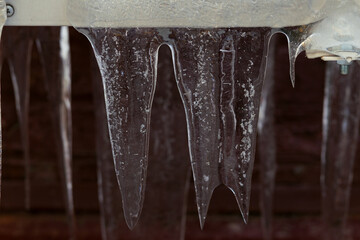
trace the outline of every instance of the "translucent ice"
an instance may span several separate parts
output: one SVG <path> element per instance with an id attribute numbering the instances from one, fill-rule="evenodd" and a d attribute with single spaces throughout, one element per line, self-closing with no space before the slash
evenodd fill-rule
<path id="1" fill-rule="evenodd" d="M 97 136 L 99 198 L 101 213 L 103 239 L 127 239 L 184 239 L 184 234 L 187 197 L 189 182 L 189 163 L 186 151 L 178 151 L 179 146 L 186 147 L 185 122 L 181 123 L 180 119 L 184 119 L 175 82 L 170 82 L 174 79 L 168 69 L 172 69 L 169 51 L 162 50 L 163 60 L 159 68 L 159 87 L 156 91 L 152 111 L 153 119 L 151 129 L 151 142 L 149 166 L 143 214 L 137 226 L 130 232 L 121 228 L 123 220 L 121 207 L 118 203 L 121 199 L 116 180 L 107 125 L 103 89 L 97 67 L 93 63 L 94 92 L 96 108 Z"/>
<path id="2" fill-rule="evenodd" d="M 273 196 L 275 184 L 276 162 L 276 144 L 274 120 L 275 111 L 274 106 L 274 74 L 275 60 L 276 38 L 271 41 L 271 44 L 269 50 L 266 73 L 265 79 L 262 92 L 258 125 L 258 158 L 260 161 L 260 180 L 261 184 L 260 193 L 260 206 L 262 214 L 262 220 L 263 238 L 267 240 L 272 239 L 272 225 L 273 203 Z"/>
<path id="3" fill-rule="evenodd" d="M 220 146 L 219 147 L 220 121 L 220 110 L 219 106 L 220 100 L 220 66 L 219 57 L 223 31 L 213 30 L 189 30 L 177 29 L 172 33 L 174 36 L 174 50 L 176 62 L 177 76 L 178 85 L 185 109 L 188 127 L 188 134 L 189 148 L 191 159 L 196 192 L 197 202 L 201 226 L 203 226 L 210 201 L 213 191 L 221 182 L 221 178 L 219 170 Z"/>
<path id="4" fill-rule="evenodd" d="M 6 20 L 6 4 L 4 0 L 0 0 L 0 38 L 1 40 L 2 30 Z M 1 188 L 2 170 L 2 136 L 1 123 L 0 126 L 0 201 L 1 199 Z M 0 59 L 0 71 L 2 67 L 2 59 Z M 0 123 L 1 121 L 1 105 L 0 107 Z M 1 103 L 1 95 L 0 97 L 0 105 Z"/>
<path id="5" fill-rule="evenodd" d="M 353 176 L 353 169 L 358 139 L 359 123 L 360 111 L 359 107 L 360 101 L 360 69 L 358 63 L 354 63 L 348 66 L 349 70 L 348 75 L 341 75 L 337 62 L 328 62 L 327 67 L 326 74 L 325 95 L 323 113 L 323 133 L 322 156 L 322 171 L 321 175 L 323 206 L 323 214 L 325 226 L 324 232 L 326 240 L 335 239 L 344 239 L 345 226 L 348 212 L 351 187 Z"/>
<path id="6" fill-rule="evenodd" d="M 289 28 L 283 29 L 283 33 L 286 35 L 288 42 L 289 59 L 290 63 L 290 79 L 293 86 L 294 88 L 295 86 L 295 67 L 296 59 L 299 55 L 302 52 L 306 50 L 304 46 L 305 42 L 309 36 L 310 34 L 311 25 L 305 25 L 307 26 L 302 26 L 293 28 Z"/>
<path id="7" fill-rule="evenodd" d="M 138 225 L 131 234 L 132 239 L 157 240 L 157 239 L 180 240 L 185 238 L 185 225 L 187 205 L 187 196 L 190 180 L 190 163 L 187 149 L 185 116 L 176 84 L 174 80 L 171 53 L 168 47 L 163 46 L 159 53 L 162 60 L 158 67 L 158 80 L 152 110 L 152 114 L 150 142 L 150 149 L 148 173 L 143 213 Z"/>
<path id="8" fill-rule="evenodd" d="M 120 225 L 123 220 L 121 205 L 121 197 L 119 188 L 117 182 L 115 172 L 108 127 L 106 115 L 104 92 L 100 72 L 95 57 L 92 57 L 91 65 L 91 69 L 93 84 L 93 93 L 95 106 L 96 126 L 96 145 L 98 192 L 98 196 L 100 208 L 100 215 L 102 235 L 102 240 L 115 240 L 121 237 Z"/>
<path id="9" fill-rule="evenodd" d="M 156 78 L 157 52 L 160 45 L 154 30 L 148 29 L 81 29 L 91 42 L 95 52 L 102 76 L 105 93 L 105 98 L 109 129 L 111 142 L 115 165 L 116 172 L 122 195 L 124 214 L 129 227 L 133 228 L 139 219 L 144 199 L 146 171 L 147 170 L 149 138 L 149 128 L 152 102 L 154 93 Z"/>
<path id="10" fill-rule="evenodd" d="M 17 112 L 20 126 L 22 145 L 24 153 L 25 165 L 25 205 L 26 209 L 30 209 L 30 183 L 31 179 L 30 168 L 29 143 L 28 122 L 29 100 L 30 93 L 29 90 L 30 73 L 31 53 L 33 42 L 31 38 L 31 32 L 30 28 L 25 28 L 13 27 L 7 29 L 2 42 L 3 57 L 7 58 L 10 70 L 11 78 L 13 85 Z"/>
<path id="11" fill-rule="evenodd" d="M 213 190 L 223 182 L 235 195 L 245 221 L 247 221 L 248 214 L 251 180 L 255 147 L 255 143 L 260 96 L 265 68 L 265 59 L 270 29 L 259 29 L 216 29 L 212 30 L 190 29 L 174 29 L 169 36 L 169 41 L 173 48 L 178 85 L 185 109 L 188 127 L 188 137 L 200 222 L 203 226 Z"/>
<path id="12" fill-rule="evenodd" d="M 62 181 L 64 198 L 69 221 L 71 239 L 75 238 L 75 219 L 73 198 L 72 185 L 72 171 L 71 167 L 72 157 L 72 142 L 71 107 L 71 74 L 70 51 L 68 27 L 44 27 L 38 29 L 36 40 L 45 74 L 45 84 L 51 109 L 53 125 L 54 125 L 60 174 Z"/>

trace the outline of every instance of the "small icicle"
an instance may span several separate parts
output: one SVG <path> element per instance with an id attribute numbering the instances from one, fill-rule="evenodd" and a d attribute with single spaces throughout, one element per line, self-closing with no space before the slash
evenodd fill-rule
<path id="1" fill-rule="evenodd" d="M 349 208 L 349 203 L 353 173 L 354 162 L 358 140 L 360 110 L 359 106 L 360 102 L 360 69 L 357 62 L 347 66 L 348 72 L 345 76 L 340 72 L 339 65 L 335 62 L 327 62 L 324 105 L 323 112 L 323 132 L 322 155 L 322 171 L 321 175 L 323 206 L 323 217 L 325 225 L 324 234 L 324 239 L 329 240 L 340 240 L 345 239 L 346 221 Z"/>
<path id="2" fill-rule="evenodd" d="M 102 235 L 102 240 L 115 240 L 120 238 L 121 234 L 119 226 L 123 220 L 123 215 L 120 202 L 121 202 L 121 197 L 116 178 L 109 134 L 106 113 L 104 94 L 104 90 L 99 69 L 94 55 L 91 60 L 91 69 L 93 85 L 93 92 L 95 108 L 96 126 L 96 144 L 97 166 L 98 194 L 100 209 L 100 216 Z"/>
<path id="3" fill-rule="evenodd" d="M 262 224 L 263 238 L 266 240 L 271 240 L 273 237 L 272 227 L 273 225 L 272 221 L 273 207 L 273 196 L 275 185 L 276 163 L 276 144 L 274 120 L 275 115 L 274 102 L 274 74 L 275 60 L 276 38 L 271 41 L 269 49 L 266 74 L 261 95 L 261 100 L 259 113 L 258 130 L 258 157 L 260 161 L 260 180 L 261 184 L 260 193 L 260 206 L 262 214 Z"/>
<path id="4" fill-rule="evenodd" d="M 105 98 L 107 113 L 110 136 L 116 172 L 122 195 L 123 206 L 125 218 L 130 229 L 134 228 L 140 216 L 144 198 L 146 173 L 147 169 L 149 141 L 149 128 L 152 102 L 153 98 L 156 80 L 157 51 L 160 44 L 157 39 L 155 30 L 149 29 L 113 29 L 100 28 L 96 29 L 80 29 L 90 40 L 95 52 L 102 76 L 105 92 Z"/>
<path id="5" fill-rule="evenodd" d="M 309 35 L 309 30 L 311 25 L 307 25 L 303 26 L 299 26 L 301 27 L 283 29 L 282 32 L 287 37 L 288 43 L 289 58 L 290 68 L 290 79 L 293 87 L 295 87 L 295 67 L 296 59 L 300 53 L 304 51 L 304 44 Z"/>
<path id="6" fill-rule="evenodd" d="M 59 167 L 62 183 L 66 209 L 68 217 L 70 234 L 70 239 L 76 239 L 76 230 L 72 184 L 72 135 L 71 112 L 71 74 L 70 51 L 68 27 L 44 27 L 38 29 L 38 33 L 36 42 L 44 70 L 45 78 L 44 82 L 48 95 L 56 141 Z"/>
<path id="7" fill-rule="evenodd" d="M 176 74 L 178 86 L 185 110 L 187 123 L 189 148 L 195 186 L 197 204 L 201 228 L 203 228 L 207 213 L 211 197 L 215 188 L 220 185 L 220 177 L 218 167 L 220 154 L 219 147 L 220 122 L 219 113 L 219 49 L 222 38 L 221 33 L 216 30 L 200 30 L 174 29 L 172 34 L 174 35 L 173 55 L 174 54 Z"/>
<path id="8" fill-rule="evenodd" d="M 30 162 L 29 143 L 28 120 L 29 104 L 30 90 L 29 90 L 31 54 L 33 41 L 30 36 L 30 29 L 23 27 L 17 27 L 15 28 L 7 29 L 2 42 L 2 49 L 4 52 L 4 56 L 8 61 L 11 78 L 13 84 L 16 106 L 20 127 L 22 145 L 24 153 L 25 167 L 25 206 L 28 211 L 30 209 L 31 189 L 31 173 Z"/>

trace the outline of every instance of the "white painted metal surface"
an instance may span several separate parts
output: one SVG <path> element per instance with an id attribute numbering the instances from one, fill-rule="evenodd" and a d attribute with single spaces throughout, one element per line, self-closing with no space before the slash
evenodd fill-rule
<path id="1" fill-rule="evenodd" d="M 338 10 L 350 5 L 352 10 L 360 14 L 359 6 L 360 0 L 253 0 L 129 0 L 7 0 L 6 2 L 14 7 L 15 11 L 14 15 L 8 18 L 6 25 L 31 26 L 44 26 L 71 25 L 85 27 L 200 27 L 204 28 L 211 27 L 257 27 L 261 26 L 278 27 L 302 25 L 318 21 L 337 12 Z"/>
<path id="2" fill-rule="evenodd" d="M 66 12 L 67 8 L 67 4 L 66 0 L 6 0 L 6 3 L 11 5 L 14 9 L 14 15 L 10 17 L 9 16 L 6 22 L 6 25 L 11 26 L 51 26 L 70 25 L 67 16 Z"/>
<path id="3" fill-rule="evenodd" d="M 74 26 L 81 27 L 182 27 L 205 28 L 228 27 L 274 27 L 297 26 L 312 23 L 323 19 L 331 15 L 336 14 L 344 8 L 351 6 L 351 10 L 360 13 L 358 1 L 352 0 L 238 0 L 127 0 L 68 0 L 68 14 L 69 20 Z"/>
<path id="4" fill-rule="evenodd" d="M 360 34 L 359 30 L 360 10 L 360 0 L 231 0 L 98 0 L 5 0 L 14 8 L 14 14 L 6 20 L 6 26 L 55 26 L 96 27 L 112 27 L 121 28 L 144 27 L 184 27 L 205 28 L 228 27 L 270 27 L 277 28 L 302 25 L 322 21 L 315 24 L 309 37 L 303 44 L 309 58 L 321 57 L 325 60 L 335 60 L 344 58 L 349 60 L 358 60 L 360 56 Z"/>

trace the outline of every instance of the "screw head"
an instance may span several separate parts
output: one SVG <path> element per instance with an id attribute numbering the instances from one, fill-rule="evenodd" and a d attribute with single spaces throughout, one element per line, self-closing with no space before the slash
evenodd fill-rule
<path id="1" fill-rule="evenodd" d="M 7 17 L 10 17 L 14 15 L 15 11 L 14 7 L 12 5 L 8 4 L 6 6 L 7 13 Z"/>

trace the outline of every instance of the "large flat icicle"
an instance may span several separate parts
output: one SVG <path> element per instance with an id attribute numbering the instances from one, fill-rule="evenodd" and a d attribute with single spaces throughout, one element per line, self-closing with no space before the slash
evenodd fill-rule
<path id="1" fill-rule="evenodd" d="M 256 29 L 216 29 L 212 30 L 188 29 L 173 29 L 167 40 L 173 48 L 178 85 L 185 109 L 188 127 L 188 137 L 200 222 L 203 227 L 213 190 L 223 182 L 235 195 L 245 221 L 247 221 L 248 216 L 252 171 L 255 151 L 258 113 L 262 84 L 266 65 L 264 56 L 267 52 L 267 46 L 271 29 L 260 28 Z"/>
<path id="2" fill-rule="evenodd" d="M 147 169 L 149 141 L 149 128 L 152 102 L 154 93 L 156 78 L 157 52 L 160 44 L 156 36 L 156 31 L 149 29 L 80 29 L 90 40 L 94 49 L 101 73 L 104 86 L 106 107 L 112 150 L 114 158 L 116 174 L 121 189 L 124 213 L 127 223 L 130 228 L 134 227 L 139 219 L 144 199 L 146 173 Z"/>
<path id="3" fill-rule="evenodd" d="M 184 239 L 187 195 L 190 178 L 189 174 L 190 166 L 187 151 L 179 151 L 179 148 L 187 148 L 186 141 L 185 121 L 179 121 L 186 118 L 181 110 L 181 102 L 179 98 L 175 81 L 173 81 L 171 61 L 169 50 L 163 49 L 159 51 L 163 58 L 159 67 L 159 86 L 156 91 L 152 113 L 152 122 L 151 127 L 149 164 L 143 212 L 139 222 L 133 230 L 129 231 L 124 228 L 123 214 L 120 206 L 121 196 L 117 185 L 111 151 L 111 147 L 106 120 L 106 115 L 103 90 L 100 75 L 96 72 L 97 68 L 93 63 L 94 97 L 96 106 L 98 175 L 99 197 L 103 239 L 172 239 L 177 240 Z"/>

